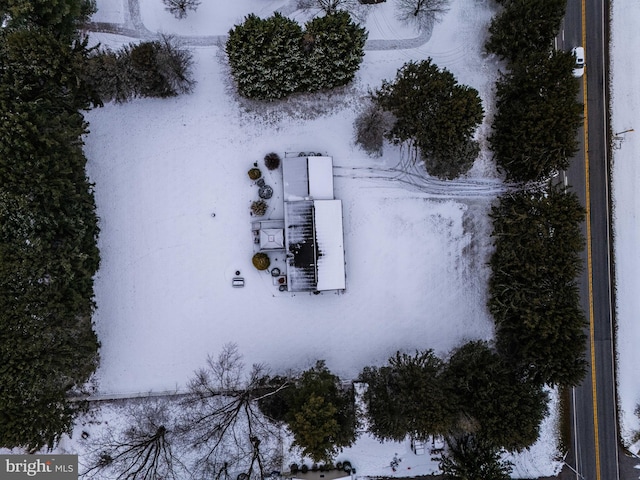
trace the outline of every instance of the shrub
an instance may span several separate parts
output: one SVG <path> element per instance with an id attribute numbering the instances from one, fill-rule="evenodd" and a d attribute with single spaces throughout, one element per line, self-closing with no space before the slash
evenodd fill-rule
<path id="1" fill-rule="evenodd" d="M 290 472 L 293 474 L 297 473 L 299 469 L 299 468 L 297 463 L 292 463 L 290 466 Z"/>
<path id="2" fill-rule="evenodd" d="M 265 165 L 268 170 L 274 170 L 278 168 L 280 164 L 281 160 L 278 154 L 273 152 L 270 153 L 269 153 L 264 157 L 264 161 Z"/>
<path id="3" fill-rule="evenodd" d="M 257 201 L 252 202 L 251 206 L 251 210 L 254 215 L 259 216 L 263 216 L 266 212 L 267 208 L 267 204 L 264 200 L 259 200 Z"/>
<path id="4" fill-rule="evenodd" d="M 309 468 L 306 464 L 304 464 L 302 465 L 300 470 L 303 474 L 308 472 Z"/>
<path id="5" fill-rule="evenodd" d="M 261 19 L 253 14 L 247 16 L 242 24 L 236 26 L 230 31 L 225 48 L 233 76 L 237 85 L 239 94 L 245 97 L 271 100 L 284 97 L 299 90 L 299 68 L 302 62 L 302 53 L 301 44 L 302 30 L 299 24 L 277 12 L 272 17 Z"/>
<path id="6" fill-rule="evenodd" d="M 301 83 L 304 90 L 309 92 L 346 85 L 353 79 L 362 61 L 364 54 L 364 47 L 367 36 L 366 30 L 352 21 L 348 13 L 343 10 L 333 14 L 315 18 L 306 24 L 306 33 L 309 37 L 308 50 L 305 60 L 305 68 L 300 70 L 302 74 Z"/>
<path id="7" fill-rule="evenodd" d="M 375 157 L 381 157 L 383 150 L 384 136 L 390 129 L 393 124 L 393 115 L 382 109 L 377 103 L 370 103 L 364 111 L 356 119 L 354 124 L 356 137 L 354 142 L 358 145 L 368 154 Z"/>
<path id="8" fill-rule="evenodd" d="M 159 97 L 164 98 L 191 92 L 196 82 L 192 78 L 192 56 L 189 51 L 178 46 L 173 37 L 163 35 L 160 40 L 127 45 L 115 52 L 108 49 L 97 51 L 84 62 L 82 77 L 94 90 L 103 102 L 115 101 L 119 103 L 125 102 L 135 97 Z"/>
<path id="9" fill-rule="evenodd" d="M 251 180 L 255 180 L 259 179 L 262 175 L 260 169 L 256 168 L 252 168 L 248 171 L 248 175 Z"/>
<path id="10" fill-rule="evenodd" d="M 337 12 L 308 22 L 304 33 L 300 25 L 276 12 L 272 17 L 261 19 L 253 14 L 246 17 L 244 22 L 231 30 L 225 47 L 232 73 L 240 95 L 250 98 L 272 100 L 285 97 L 296 92 L 311 92 L 347 84 L 352 80 L 362 60 L 367 33 L 363 28 L 354 23 L 346 12 Z"/>
<path id="11" fill-rule="evenodd" d="M 253 265 L 259 270 L 265 270 L 269 268 L 270 264 L 270 260 L 267 254 L 260 252 L 257 253 L 253 255 L 252 261 Z"/>

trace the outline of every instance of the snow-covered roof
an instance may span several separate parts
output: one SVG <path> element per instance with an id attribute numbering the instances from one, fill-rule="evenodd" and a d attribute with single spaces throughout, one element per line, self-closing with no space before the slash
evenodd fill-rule
<path id="1" fill-rule="evenodd" d="M 285 201 L 325 199 L 333 199 L 333 166 L 332 157 L 320 156 L 312 156 L 310 157 L 286 157 L 283 161 L 283 173 L 284 195 Z"/>
<path id="2" fill-rule="evenodd" d="M 308 200 L 304 201 L 285 202 L 285 246 L 287 253 L 287 276 L 288 290 L 293 292 L 312 291 L 341 290 L 345 289 L 345 271 L 343 241 L 342 202 L 338 200 Z"/>
<path id="3" fill-rule="evenodd" d="M 282 228 L 269 228 L 265 229 L 260 229 L 260 250 L 276 250 L 284 248 L 284 232 Z"/>
<path id="4" fill-rule="evenodd" d="M 282 164 L 283 170 L 283 177 L 284 199 L 286 201 L 304 200 L 308 198 L 309 194 L 308 165 L 306 157 L 285 157 Z"/>
<path id="5" fill-rule="evenodd" d="M 309 189 L 309 197 L 315 200 L 330 200 L 334 198 L 333 183 L 333 165 L 331 157 L 317 156 L 307 158 L 307 165 Z"/>
<path id="6" fill-rule="evenodd" d="M 341 200 L 322 200 L 314 202 L 314 211 L 317 251 L 317 290 L 321 291 L 328 290 L 345 290 L 345 268 L 343 238 L 342 205 Z"/>

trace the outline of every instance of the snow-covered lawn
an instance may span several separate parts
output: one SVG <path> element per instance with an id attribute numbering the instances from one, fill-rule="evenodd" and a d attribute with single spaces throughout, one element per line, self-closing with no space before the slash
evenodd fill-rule
<path id="1" fill-rule="evenodd" d="M 101 393 L 122 393 L 181 388 L 193 371 L 228 341 L 237 342 L 249 362 L 266 362 L 276 370 L 293 366 L 304 368 L 319 358 L 326 359 L 329 367 L 349 379 L 367 364 L 383 362 L 398 349 L 433 348 L 442 355 L 465 340 L 492 337 L 492 323 L 485 308 L 489 222 L 485 215 L 493 194 L 463 201 L 454 199 L 455 187 L 451 186 L 452 199 L 434 198 L 391 181 L 369 178 L 367 166 L 384 170 L 398 164 L 400 150 L 388 146 L 382 159 L 372 160 L 352 144 L 353 121 L 368 88 L 374 88 L 410 58 L 421 58 L 420 53 L 390 51 L 367 54 L 355 86 L 337 94 L 294 99 L 247 112 L 237 103 L 216 46 L 194 48 L 197 87 L 193 94 L 169 100 L 138 100 L 126 105 L 109 105 L 88 114 L 92 132 L 85 141 L 91 179 L 95 182 L 101 228 L 102 266 L 95 281 L 98 307 L 95 319 L 102 345 L 99 377 Z M 348 289 L 343 294 L 301 295 L 278 294 L 268 275 L 252 268 L 249 202 L 258 197 L 246 171 L 269 152 L 321 151 L 335 158 L 335 197 L 343 200 Z M 490 101 L 486 71 L 475 72 L 476 62 L 453 62 L 449 67 L 465 82 L 478 86 L 487 105 Z M 446 58 L 447 52 L 465 50 L 466 37 L 441 34 L 438 26 L 425 50 Z M 467 32 L 468 13 L 454 7 L 448 27 Z M 230 280 L 238 269 L 247 281 L 244 289 L 232 289 Z M 277 171 L 267 183 L 279 183 Z"/>
<path id="2" fill-rule="evenodd" d="M 492 89 L 499 65 L 480 55 L 487 24 L 493 13 L 487 3 L 452 0 L 450 13 L 435 28 L 428 42 L 416 48 L 368 51 L 354 85 L 335 93 L 299 97 L 266 106 L 237 101 L 219 47 L 193 47 L 197 87 L 193 94 L 167 100 L 137 100 L 125 105 L 110 105 L 87 113 L 92 132 L 86 137 L 89 176 L 95 185 L 101 230 L 100 247 L 103 262 L 96 278 L 96 327 L 102 346 L 97 389 L 102 395 L 183 389 L 192 372 L 229 342 L 238 343 L 247 363 L 265 362 L 275 371 L 306 368 L 323 358 L 331 370 L 345 378 L 353 378 L 365 365 L 380 364 L 396 351 L 432 348 L 442 356 L 466 340 L 492 338 L 494 327 L 486 309 L 490 222 L 486 212 L 499 189 L 465 189 L 482 181 L 498 183 L 493 165 L 486 153 L 479 158 L 466 180 L 440 187 L 437 194 L 381 178 L 402 159 L 400 150 L 386 145 L 383 159 L 370 159 L 353 144 L 353 122 L 369 90 L 378 87 L 382 79 L 392 79 L 403 62 L 430 58 L 479 91 L 488 115 L 478 135 L 484 143 L 491 115 Z M 335 196 L 343 201 L 347 287 L 345 293 L 316 295 L 279 293 L 268 275 L 253 269 L 249 206 L 258 193 L 245 172 L 269 152 L 318 151 L 335 158 Z M 141 19 L 148 30 L 181 35 L 223 35 L 250 11 L 265 16 L 290 4 L 282 1 L 239 0 L 232 2 L 203 2 L 199 10 L 180 22 L 164 11 L 161 0 L 140 0 Z M 438 464 L 412 454 L 407 444 L 379 443 L 366 436 L 345 453 L 364 475 L 392 475 L 388 464 L 396 453 L 404 459 L 395 476 L 433 473 Z M 558 469 L 554 414 L 545 422 L 540 442 L 518 459 L 518 476 L 551 475 Z M 373 8 L 366 23 L 372 38 L 404 41 L 418 35 L 394 20 L 391 1 Z M 98 0 L 97 22 L 125 22 L 125 3 Z M 83 452 L 80 422 L 73 437 L 60 444 L 61 451 Z M 130 39 L 98 33 L 93 39 L 116 48 Z M 266 181 L 276 188 L 271 208 L 278 206 L 279 172 L 268 172 Z M 245 288 L 232 288 L 231 280 L 238 269 L 247 282 Z M 117 409 L 95 413 L 104 422 L 117 415 Z"/>

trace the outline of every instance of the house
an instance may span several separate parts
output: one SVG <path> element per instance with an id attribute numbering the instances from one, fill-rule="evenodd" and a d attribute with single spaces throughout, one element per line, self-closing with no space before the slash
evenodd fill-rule
<path id="1" fill-rule="evenodd" d="M 331 157 L 321 156 L 297 157 L 284 157 L 283 164 L 284 220 L 274 220 L 254 222 L 254 241 L 260 244 L 260 251 L 284 250 L 286 262 L 287 290 L 292 292 L 345 290 L 345 268 L 342 211 L 342 201 L 333 198 L 333 162 Z"/>

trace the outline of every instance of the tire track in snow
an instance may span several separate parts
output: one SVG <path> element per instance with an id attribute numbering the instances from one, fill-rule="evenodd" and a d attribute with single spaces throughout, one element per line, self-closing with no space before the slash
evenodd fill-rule
<path id="1" fill-rule="evenodd" d="M 361 180 L 367 180 L 385 182 L 398 182 L 408 189 L 436 197 L 443 198 L 492 198 L 516 189 L 515 185 L 506 184 L 498 179 L 470 179 L 442 180 L 427 176 L 417 168 L 403 169 L 401 165 L 392 168 L 358 167 L 346 167 L 334 165 L 334 177 Z"/>

